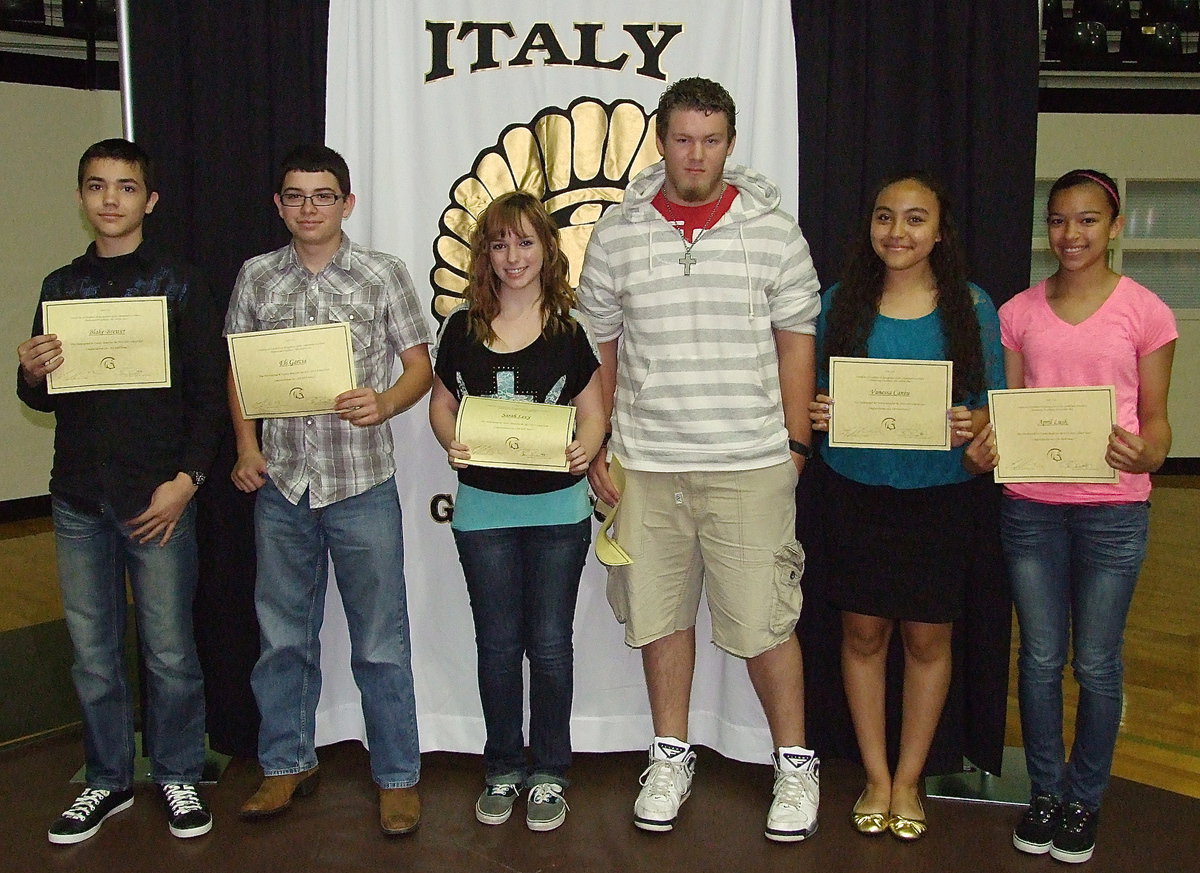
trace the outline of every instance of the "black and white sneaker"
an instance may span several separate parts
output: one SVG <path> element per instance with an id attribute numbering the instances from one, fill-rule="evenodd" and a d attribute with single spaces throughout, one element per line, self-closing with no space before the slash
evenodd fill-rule
<path id="1" fill-rule="evenodd" d="M 634 811 L 634 825 L 646 831 L 665 832 L 673 829 L 680 806 L 688 799 L 696 765 L 696 754 L 688 743 L 673 737 L 655 737 L 650 749 L 649 765 L 640 777 L 642 788 L 635 802 Z"/>
<path id="2" fill-rule="evenodd" d="M 70 808 L 65 811 L 48 830 L 49 843 L 63 845 L 79 843 L 95 835 L 107 817 L 131 807 L 134 797 L 133 790 L 113 791 L 102 789 L 88 788 L 80 794 Z"/>
<path id="3" fill-rule="evenodd" d="M 1091 810 L 1076 801 L 1063 806 L 1061 821 L 1054 835 L 1049 851 L 1052 858 L 1067 863 L 1080 863 L 1088 861 L 1093 856 L 1098 819 L 1098 811 Z"/>
<path id="4" fill-rule="evenodd" d="M 1022 818 L 1015 828 L 1013 835 L 1013 846 L 1019 850 L 1031 854 L 1044 854 L 1048 852 L 1055 834 L 1058 830 L 1061 822 L 1062 806 L 1059 798 L 1049 794 L 1044 794 L 1033 797 Z"/>
<path id="5" fill-rule="evenodd" d="M 819 760 L 815 752 L 798 746 L 779 748 L 773 759 L 775 766 L 774 796 L 768 812 L 765 831 L 766 838 L 778 842 L 791 842 L 803 840 L 813 835 L 817 830 L 819 797 Z"/>
<path id="6" fill-rule="evenodd" d="M 212 817 L 206 805 L 199 796 L 195 786 L 191 784 L 170 783 L 159 786 L 168 811 L 170 833 L 177 838 L 190 838 L 208 833 L 212 827 Z"/>

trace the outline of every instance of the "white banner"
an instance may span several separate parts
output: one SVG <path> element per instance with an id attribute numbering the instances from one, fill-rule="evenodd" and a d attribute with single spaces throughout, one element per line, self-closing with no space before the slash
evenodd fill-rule
<path id="1" fill-rule="evenodd" d="M 794 213 L 798 191 L 795 58 L 789 3 L 776 0 L 705 4 L 675 0 L 500 2 L 477 0 L 416 0 L 404 3 L 331 0 L 325 141 L 346 156 L 359 202 L 346 230 L 358 242 L 401 256 L 427 299 L 431 322 L 449 310 L 465 285 L 466 237 L 474 215 L 498 194 L 520 187 L 538 192 L 560 225 L 575 281 L 592 224 L 637 172 L 656 160 L 653 114 L 662 90 L 681 77 L 700 75 L 723 83 L 737 103 L 737 143 L 731 160 L 763 171 L 782 188 L 784 207 Z M 394 420 L 399 488 L 405 515 L 406 568 L 421 749 L 481 752 L 484 730 L 476 683 L 474 636 L 467 595 L 446 515 L 456 481 L 431 433 L 423 404 Z M 603 567 L 593 561 L 585 570 L 576 614 L 573 745 L 579 752 L 645 749 L 653 737 L 639 654 L 628 648 L 605 600 Z M 741 662 L 711 647 L 707 612 L 702 608 L 690 738 L 738 760 L 764 762 L 771 752 L 770 734 Z M 327 603 L 318 743 L 364 736 L 340 604 L 331 593 Z"/>

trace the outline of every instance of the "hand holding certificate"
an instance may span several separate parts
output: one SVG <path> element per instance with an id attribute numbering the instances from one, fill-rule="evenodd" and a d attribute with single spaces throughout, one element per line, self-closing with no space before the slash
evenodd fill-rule
<path id="1" fill-rule="evenodd" d="M 1113 386 L 1092 387 L 989 390 L 989 406 L 996 437 L 999 462 L 993 477 L 997 483 L 1045 482 L 1116 484 L 1120 474 L 1104 461 L 1115 417 L 1115 390 Z"/>
<path id="2" fill-rule="evenodd" d="M 351 334 L 348 324 L 335 323 L 314 326 L 232 334 L 227 336 L 232 371 L 244 418 L 288 417 L 335 412 L 336 397 L 356 386 Z"/>
<path id="3" fill-rule="evenodd" d="M 455 425 L 455 441 L 469 447 L 471 457 L 460 462 L 467 465 L 563 472 L 570 471 L 565 449 L 574 435 L 575 407 L 468 396 L 460 402 Z"/>
<path id="4" fill-rule="evenodd" d="M 829 393 L 836 403 L 829 425 L 829 446 L 837 448 L 873 448 L 947 450 L 951 448 L 950 426 L 947 413 L 951 405 L 952 362 L 831 357 L 829 363 Z"/>
<path id="5" fill-rule="evenodd" d="M 170 357 L 166 296 L 107 298 L 78 300 L 46 301 L 42 304 L 44 332 L 57 335 L 62 345 L 62 365 L 47 374 L 47 391 L 51 394 L 85 391 L 171 387 Z"/>

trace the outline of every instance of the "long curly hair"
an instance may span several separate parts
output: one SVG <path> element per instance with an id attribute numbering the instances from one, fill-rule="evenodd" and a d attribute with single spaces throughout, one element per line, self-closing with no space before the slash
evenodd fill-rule
<path id="1" fill-rule="evenodd" d="M 523 226 L 533 231 L 541 243 L 544 255 L 542 268 L 539 276 L 542 294 L 543 336 L 576 327 L 569 310 L 575 305 L 575 294 L 568 281 L 568 261 L 560 246 L 558 228 L 537 197 L 525 191 L 519 190 L 501 195 L 489 204 L 480 216 L 471 234 L 470 282 L 465 295 L 468 305 L 468 327 L 471 335 L 478 341 L 489 345 L 498 338 L 490 325 L 500 311 L 499 291 L 500 281 L 491 264 L 489 248 L 491 243 L 509 233 L 518 234 Z"/>
<path id="2" fill-rule="evenodd" d="M 843 277 L 826 320 L 827 325 L 823 356 L 826 369 L 829 356 L 866 357 L 868 339 L 878 312 L 885 281 L 886 267 L 872 247 L 871 233 L 876 201 L 886 188 L 899 182 L 911 180 L 928 189 L 938 200 L 940 241 L 934 244 L 929 260 L 936 285 L 936 305 L 940 314 L 946 350 L 954 364 L 953 396 L 956 403 L 984 389 L 984 359 L 979 325 L 974 308 L 974 297 L 967 280 L 965 256 L 946 191 L 939 181 L 926 172 L 909 172 L 885 178 L 872 192 L 862 223 L 850 243 Z"/>

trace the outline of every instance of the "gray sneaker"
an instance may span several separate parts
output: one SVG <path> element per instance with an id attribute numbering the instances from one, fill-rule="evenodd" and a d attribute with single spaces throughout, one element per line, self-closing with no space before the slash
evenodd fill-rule
<path id="1" fill-rule="evenodd" d="M 476 817 L 479 822 L 489 825 L 501 825 L 509 819 L 513 806 L 519 794 L 519 790 L 515 784 L 503 783 L 495 785 L 488 785 L 478 798 L 475 807 Z"/>
<path id="2" fill-rule="evenodd" d="M 527 804 L 527 825 L 531 830 L 541 832 L 553 830 L 560 826 L 564 821 L 569 808 L 563 796 L 563 787 L 555 783 L 546 782 L 535 785 L 530 789 Z"/>

